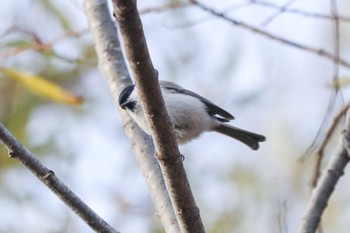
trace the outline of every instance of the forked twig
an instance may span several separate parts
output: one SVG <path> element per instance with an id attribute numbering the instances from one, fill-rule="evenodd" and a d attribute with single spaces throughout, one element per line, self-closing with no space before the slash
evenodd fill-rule
<path id="1" fill-rule="evenodd" d="M 295 42 L 279 36 L 271 33 L 262 29 L 230 17 L 226 15 L 227 14 L 215 10 L 203 4 L 196 0 L 190 0 L 190 3 L 191 2 L 199 7 L 205 11 L 206 11 L 220 18 L 243 28 L 245 28 L 255 33 L 259 34 L 268 38 L 274 40 L 278 41 L 282 43 L 290 46 L 296 48 L 312 53 L 325 58 L 333 60 L 335 59 L 335 55 L 334 55 L 323 49 L 315 48 Z M 347 61 L 343 59 L 339 58 L 339 65 L 341 65 L 345 67 L 350 68 L 350 63 Z"/>

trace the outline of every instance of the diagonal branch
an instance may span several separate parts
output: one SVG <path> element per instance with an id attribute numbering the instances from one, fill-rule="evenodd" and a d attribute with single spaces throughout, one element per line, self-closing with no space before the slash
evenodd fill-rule
<path id="1" fill-rule="evenodd" d="M 344 106 L 340 111 L 333 119 L 333 121 L 330 127 L 324 135 L 322 141 L 321 141 L 319 146 L 316 151 L 317 158 L 316 162 L 312 179 L 312 188 L 315 188 L 317 184 L 321 171 L 321 164 L 323 159 L 324 151 L 334 132 L 340 121 L 346 114 L 346 113 L 350 107 L 350 102 Z"/>
<path id="2" fill-rule="evenodd" d="M 157 70 L 156 72 L 151 61 L 142 27 L 142 24 L 137 9 L 136 0 L 113 0 L 114 8 L 114 13 L 119 24 L 120 31 L 123 39 L 125 51 L 138 91 L 147 120 L 150 127 L 153 140 L 155 147 L 155 154 L 158 159 L 173 206 L 182 233 L 193 232 L 200 233 L 205 231 L 200 217 L 199 212 L 194 200 L 177 145 L 171 126 L 170 120 L 166 111 L 159 87 Z"/>
<path id="3" fill-rule="evenodd" d="M 269 32 L 254 26 L 238 20 L 231 18 L 224 13 L 220 12 L 217 11 L 211 8 L 196 0 L 188 0 L 191 2 L 196 5 L 203 10 L 229 22 L 258 34 L 273 40 L 278 41 L 289 46 L 309 52 L 317 55 L 331 60 L 335 60 L 336 56 L 323 49 L 315 48 L 292 41 L 271 33 Z M 350 68 L 350 63 L 347 61 L 341 58 L 339 58 L 339 65 L 341 65 L 345 67 Z"/>
<path id="4" fill-rule="evenodd" d="M 344 116 L 347 111 L 349 107 L 349 102 L 333 119 L 333 121 L 329 129 L 325 134 L 321 133 L 324 125 L 328 125 L 330 120 L 330 116 L 333 115 L 337 95 L 342 93 L 341 92 L 339 80 L 339 68 L 340 40 L 339 20 L 336 2 L 333 0 L 331 0 L 331 13 L 333 20 L 333 25 L 334 53 L 335 55 L 333 63 L 333 73 L 332 77 L 334 85 L 334 93 L 331 98 L 329 104 L 326 114 L 325 119 L 322 123 L 319 131 L 310 149 L 313 149 L 313 145 L 316 145 L 317 138 L 324 136 L 316 152 L 317 158 L 316 165 L 314 170 L 314 174 L 312 180 L 312 185 L 313 189 L 317 184 L 317 180 L 319 177 L 321 167 L 321 163 L 323 158 L 323 154 L 325 147 L 329 140 L 335 128 L 338 124 L 339 120 Z"/>
<path id="5" fill-rule="evenodd" d="M 265 1 L 259 0 L 248 0 L 250 3 L 259 5 L 261 6 L 279 10 L 284 11 L 288 13 L 296 14 L 307 17 L 322 19 L 331 20 L 333 19 L 333 16 L 325 14 L 322 14 L 314 12 L 310 12 L 303 10 L 295 8 L 287 8 L 284 6 L 278 5 L 272 2 Z M 340 21 L 349 22 L 350 22 L 350 18 L 348 17 L 337 16 Z"/>
<path id="6" fill-rule="evenodd" d="M 320 222 L 322 214 L 327 206 L 328 201 L 335 188 L 336 185 L 340 178 L 344 174 L 344 170 L 349 161 L 350 135 L 350 119 L 348 119 L 345 129 L 343 131 L 342 136 L 340 139 L 340 144 L 337 151 L 335 152 L 317 184 L 316 188 L 312 192 L 308 207 L 297 232 L 302 233 L 315 233 Z"/>
<path id="7" fill-rule="evenodd" d="M 334 156 L 326 169 L 327 173 L 324 173 L 320 180 L 320 184 L 318 184 L 318 177 L 320 173 L 320 169 L 324 148 L 336 126 L 339 121 L 346 113 L 349 107 L 348 103 L 337 115 L 333 120 L 333 124 L 325 136 L 317 152 L 318 155 L 313 180 L 313 188 L 314 188 L 307 211 L 299 231 L 303 233 L 314 232 L 321 227 L 321 217 L 323 212 L 327 205 L 328 200 L 333 192 L 335 188 L 336 183 L 344 172 L 345 167 L 349 160 L 349 153 L 348 149 L 350 144 L 349 141 L 350 137 L 350 121 L 348 121 L 347 128 L 343 131 L 342 146 L 339 150 L 339 153 Z M 336 85 L 335 90 L 336 95 L 340 91 L 338 79 L 339 69 L 339 60 L 340 48 L 339 41 L 340 35 L 338 14 L 336 0 L 331 0 L 331 15 L 333 16 L 334 26 L 334 53 L 335 55 L 333 63 L 334 63 L 333 80 Z"/>
<path id="8" fill-rule="evenodd" d="M 118 38 L 117 28 L 112 21 L 110 16 L 106 0 L 85 0 L 84 3 L 85 12 L 89 21 L 90 30 L 94 38 L 95 47 L 98 57 L 100 71 L 108 81 L 111 92 L 116 103 L 118 103 L 119 94 L 123 88 L 132 83 L 130 77 Z M 138 163 L 145 179 L 158 216 L 167 233 L 176 233 L 180 232 L 172 205 L 165 184 L 158 162 L 154 156 L 154 146 L 150 137 L 145 134 L 128 115 L 126 112 L 118 108 L 122 119 L 124 131 L 131 144 Z"/>
<path id="9" fill-rule="evenodd" d="M 0 142 L 8 149 L 10 157 L 17 159 L 20 162 L 27 168 L 41 181 L 63 201 L 75 213 L 92 228 L 96 232 L 116 233 L 118 232 L 114 229 L 106 222 L 100 217 L 89 207 L 75 194 L 54 174 L 54 172 L 46 167 L 27 150 L 2 124 L 0 124 Z"/>

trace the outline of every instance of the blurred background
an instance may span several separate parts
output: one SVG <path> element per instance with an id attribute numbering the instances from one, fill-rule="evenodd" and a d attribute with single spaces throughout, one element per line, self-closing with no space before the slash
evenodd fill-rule
<path id="1" fill-rule="evenodd" d="M 267 139 L 256 152 L 231 139 L 214 133 L 207 133 L 200 138 L 180 147 L 189 179 L 207 231 L 212 233 L 249 232 L 295 232 L 304 212 L 310 193 L 310 184 L 315 162 L 315 155 L 302 163 L 298 161 L 314 140 L 324 118 L 330 119 L 341 106 L 349 101 L 350 93 L 346 85 L 342 86 L 341 95 L 328 107 L 333 92 L 332 83 L 335 67 L 332 60 L 321 57 L 304 49 L 299 49 L 257 34 L 206 12 L 198 7 L 179 1 L 138 1 L 151 58 L 162 79 L 173 81 L 206 97 L 236 116 L 233 125 L 265 135 Z M 145 233 L 162 231 L 144 181 L 123 131 L 120 118 L 106 82 L 97 69 L 97 60 L 81 0 L 24 0 L 20 1 L 1 0 L 0 8 L 0 121 L 32 152 L 92 208 L 119 231 Z M 4 147 L 0 145 L 0 232 L 43 232 L 93 232 L 26 169 L 8 156 Z M 285 39 L 313 48 L 334 52 L 334 24 L 331 20 L 317 15 L 331 15 L 330 1 L 322 0 L 252 2 L 240 0 L 213 1 L 202 1 L 219 12 L 225 12 L 229 17 L 244 22 Z M 348 232 L 350 225 L 350 192 L 346 185 L 350 176 L 346 172 L 331 199 L 323 219 L 324 232 Z M 346 18 L 340 22 L 340 56 L 349 62 L 350 1 L 337 0 L 339 15 Z M 327 147 L 324 165 L 337 146 L 340 128 Z M 350 68 L 339 67 L 339 77 L 346 82 Z M 308 15 L 291 11 L 279 12 L 282 6 L 312 14 Z M 56 99 L 51 93 L 62 92 Z"/>

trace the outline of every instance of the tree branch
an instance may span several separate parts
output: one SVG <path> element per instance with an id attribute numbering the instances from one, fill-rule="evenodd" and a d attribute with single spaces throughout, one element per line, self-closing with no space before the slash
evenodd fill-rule
<path id="1" fill-rule="evenodd" d="M 299 227 L 299 233 L 313 233 L 316 231 L 321 219 L 321 217 L 327 205 L 329 199 L 334 190 L 337 183 L 340 178 L 344 173 L 344 170 L 349 161 L 350 135 L 350 119 L 348 119 L 347 124 L 345 128 L 342 133 L 340 144 L 338 149 L 332 157 L 330 161 L 322 175 L 316 187 L 312 192 L 308 207 L 301 223 Z"/>
<path id="2" fill-rule="evenodd" d="M 325 14 L 322 14 L 314 12 L 309 12 L 304 10 L 293 8 L 285 8 L 285 6 L 278 5 L 272 2 L 257 0 L 247 0 L 253 4 L 261 5 L 262 6 L 279 10 L 284 11 L 288 13 L 298 14 L 302 16 L 314 18 L 329 20 L 333 20 L 333 16 Z M 338 16 L 338 18 L 340 21 L 349 22 L 350 20 L 350 18 Z"/>
<path id="3" fill-rule="evenodd" d="M 315 188 L 317 184 L 321 171 L 321 165 L 323 158 L 324 151 L 334 132 L 340 121 L 346 114 L 346 113 L 350 107 L 350 101 L 349 103 L 345 105 L 335 117 L 334 117 L 331 125 L 327 131 L 324 135 L 322 140 L 317 150 L 316 151 L 317 158 L 312 179 L 312 188 Z"/>
<path id="4" fill-rule="evenodd" d="M 199 210 L 196 206 L 182 162 L 181 158 L 171 126 L 170 120 L 167 114 L 161 94 L 158 81 L 158 75 L 152 64 L 149 54 L 144 34 L 142 28 L 142 24 L 137 9 L 136 0 L 113 0 L 114 8 L 114 12 L 117 19 L 123 40 L 125 51 L 141 100 L 150 129 L 155 147 L 155 152 L 158 159 L 175 212 L 182 233 L 191 232 L 204 232 L 204 228 L 199 214 Z"/>
<path id="5" fill-rule="evenodd" d="M 333 120 L 333 124 L 325 136 L 317 152 L 318 157 L 316 163 L 315 171 L 313 179 L 313 187 L 317 186 L 313 191 L 306 214 L 302 222 L 299 232 L 301 233 L 316 232 L 318 228 L 321 228 L 321 217 L 329 199 L 335 188 L 336 183 L 344 172 L 345 167 L 349 160 L 349 151 L 346 149 L 349 148 L 350 130 L 350 119 L 348 120 L 347 129 L 343 131 L 342 145 L 339 149 L 339 152 L 330 161 L 326 171 L 321 178 L 319 186 L 317 183 L 323 156 L 324 148 L 336 126 L 340 119 L 345 115 L 348 108 L 350 107 L 348 103 Z M 339 69 L 339 60 L 340 48 L 339 41 L 340 35 L 338 14 L 336 0 L 331 0 L 331 13 L 334 23 L 334 53 L 335 55 L 333 61 L 334 65 L 333 80 L 336 84 L 335 91 L 336 95 L 340 90 L 338 79 Z"/>
<path id="6" fill-rule="evenodd" d="M 0 142 L 8 149 L 10 157 L 16 159 L 20 162 L 27 168 L 40 180 L 51 190 L 75 213 L 92 228 L 95 232 L 116 233 L 118 232 L 114 229 L 91 209 L 75 194 L 56 176 L 52 170 L 50 170 L 46 167 L 27 150 L 0 122 Z"/>
<path id="7" fill-rule="evenodd" d="M 288 10 L 288 7 L 294 3 L 296 1 L 294 0 L 290 0 L 284 4 L 279 8 L 277 12 L 276 12 L 265 20 L 264 21 L 264 22 L 260 24 L 262 25 L 260 26 L 265 27 L 271 22 L 279 16 Z"/>
<path id="8" fill-rule="evenodd" d="M 146 8 L 139 10 L 139 14 L 140 14 L 157 13 L 163 12 L 169 10 L 170 10 L 187 7 L 188 6 L 190 6 L 191 5 L 187 2 L 182 2 L 178 1 L 180 2 L 169 2 L 163 5 L 152 7 Z"/>
<path id="9" fill-rule="evenodd" d="M 249 30 L 255 33 L 259 34 L 272 40 L 278 41 L 289 46 L 309 52 L 317 55 L 331 60 L 335 60 L 336 56 L 323 49 L 316 48 L 310 47 L 306 45 L 300 44 L 295 42 L 279 36 L 254 26 L 238 20 L 228 17 L 225 13 L 219 12 L 211 8 L 196 0 L 188 0 L 191 2 L 196 5 L 203 10 L 212 14 L 233 24 Z M 348 68 L 350 68 L 350 63 L 347 61 L 341 58 L 339 58 L 339 62 L 338 64 Z"/>
<path id="10" fill-rule="evenodd" d="M 106 0 L 85 0 L 84 5 L 85 11 L 88 18 L 91 32 L 94 38 L 96 52 L 97 52 L 100 70 L 108 82 L 111 92 L 116 103 L 118 103 L 118 98 L 120 93 L 127 85 L 131 84 L 131 81 L 118 37 L 117 29 L 111 19 Z M 118 108 L 121 116 L 125 133 L 131 145 L 146 182 L 158 216 L 161 221 L 163 226 L 167 233 L 176 233 L 180 232 L 175 215 L 158 162 L 154 156 L 154 146 L 150 137 L 143 132 L 129 116 L 126 112 Z"/>

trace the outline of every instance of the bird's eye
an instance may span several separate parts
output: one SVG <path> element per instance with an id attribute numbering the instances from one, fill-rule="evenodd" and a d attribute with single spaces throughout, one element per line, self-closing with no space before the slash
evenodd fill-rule
<path id="1" fill-rule="evenodd" d="M 134 110 L 136 103 L 136 101 L 128 101 L 130 102 L 126 102 L 121 105 L 122 109 L 128 109 L 132 111 Z"/>

